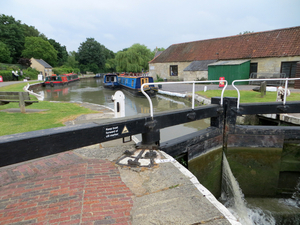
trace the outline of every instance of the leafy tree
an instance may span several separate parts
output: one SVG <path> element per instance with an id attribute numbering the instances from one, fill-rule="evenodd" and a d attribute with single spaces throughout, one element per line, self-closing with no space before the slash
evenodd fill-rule
<path id="1" fill-rule="evenodd" d="M 80 67 L 81 71 L 85 72 L 91 70 L 94 72 L 99 72 L 99 71 L 104 69 L 105 67 L 105 51 L 104 46 L 103 46 L 93 38 L 87 38 L 86 42 L 81 43 L 79 48 L 78 49 L 78 60 L 81 65 Z"/>
<path id="2" fill-rule="evenodd" d="M 33 57 L 38 59 L 42 59 L 54 67 L 55 65 L 56 67 L 57 57 L 57 52 L 51 44 L 47 41 L 40 37 L 26 37 L 25 40 L 25 48 L 22 53 L 22 56 L 26 58 L 31 58 Z"/>
<path id="3" fill-rule="evenodd" d="M 78 54 L 74 51 L 70 51 L 67 58 L 66 62 L 64 62 L 64 65 L 65 67 L 78 68 L 79 64 L 77 60 L 76 59 L 76 54 Z"/>
<path id="4" fill-rule="evenodd" d="M 23 27 L 22 29 L 21 21 L 17 20 L 17 22 L 12 16 L 8 16 L 4 14 L 0 15 L 0 41 L 1 41 L 6 44 L 11 54 L 13 64 L 14 63 L 16 63 L 20 57 L 23 49 L 24 49 L 24 45 L 25 39 L 23 32 Z"/>
<path id="5" fill-rule="evenodd" d="M 165 48 L 162 47 L 160 48 L 155 47 L 157 48 L 152 51 L 155 53 L 159 51 L 165 51 Z"/>
<path id="6" fill-rule="evenodd" d="M 39 37 L 41 35 L 39 31 L 33 26 L 30 26 L 26 24 L 22 24 L 22 26 L 23 32 L 25 37 Z"/>
<path id="7" fill-rule="evenodd" d="M 26 58 L 21 58 L 18 60 L 18 64 L 22 64 L 21 65 L 26 67 L 30 67 L 31 63 L 30 59 Z"/>
<path id="8" fill-rule="evenodd" d="M 243 31 L 245 32 L 240 32 L 239 35 L 250 34 L 248 33 L 253 33 L 255 31 Z"/>
<path id="9" fill-rule="evenodd" d="M 131 47 L 124 51 L 119 51 L 116 55 L 116 63 L 117 65 L 116 70 L 119 72 L 141 72 L 143 69 L 144 71 L 148 70 L 148 63 L 153 57 L 153 52 L 144 45 L 139 44 L 135 44 L 131 46 Z"/>
<path id="10" fill-rule="evenodd" d="M 113 58 L 109 58 L 111 59 L 106 60 L 105 67 L 105 72 L 115 72 L 116 70 L 116 60 Z"/>
<path id="11" fill-rule="evenodd" d="M 59 66 L 63 65 L 66 61 L 68 57 L 68 53 L 66 49 L 66 46 L 61 46 L 61 44 L 57 42 L 53 39 L 50 39 L 48 40 L 50 44 L 54 47 L 57 52 L 57 56 L 58 66 Z"/>
<path id="12" fill-rule="evenodd" d="M 0 42 L 0 62 L 5 63 L 11 63 L 12 59 L 10 56 L 10 51 L 6 44 L 1 41 Z"/>

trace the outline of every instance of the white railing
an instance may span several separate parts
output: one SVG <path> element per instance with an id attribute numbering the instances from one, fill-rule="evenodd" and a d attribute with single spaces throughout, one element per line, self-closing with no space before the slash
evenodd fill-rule
<path id="1" fill-rule="evenodd" d="M 223 95 L 228 83 L 227 80 L 211 80 L 207 81 L 192 81 L 174 82 L 161 82 L 149 83 L 145 83 L 141 86 L 141 90 L 142 92 L 148 100 L 149 101 L 150 109 L 150 114 L 153 119 L 153 106 L 152 101 L 148 94 L 144 91 L 144 86 L 149 85 L 160 85 L 179 84 L 193 84 L 192 89 L 192 109 L 194 109 L 195 93 L 195 83 L 217 83 L 224 82 L 224 86 L 222 90 L 221 95 L 220 105 L 223 105 Z"/>
<path id="2" fill-rule="evenodd" d="M 285 81 L 285 86 L 284 90 L 285 90 L 284 94 L 284 98 L 283 105 L 285 105 L 286 101 L 287 93 L 288 81 L 293 80 L 300 80 L 300 78 L 279 78 L 271 79 L 273 78 L 269 79 L 271 78 L 267 79 L 249 79 L 239 80 L 235 80 L 232 82 L 232 86 L 236 89 L 238 94 L 237 109 L 239 109 L 240 97 L 240 92 L 236 86 L 234 85 L 236 82 L 240 82 L 257 81 Z"/>

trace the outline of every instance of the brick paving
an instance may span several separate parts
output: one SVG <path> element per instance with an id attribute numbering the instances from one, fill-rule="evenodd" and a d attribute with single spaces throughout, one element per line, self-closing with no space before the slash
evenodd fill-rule
<path id="1" fill-rule="evenodd" d="M 130 212 L 133 205 L 133 194 L 130 190 L 121 180 L 118 168 L 111 162 L 106 160 L 81 158 L 72 152 L 66 152 L 60 154 L 21 164 L 0 168 L 0 224 L 11 224 L 15 225 L 32 224 L 57 224 L 61 225 L 68 224 L 131 224 Z"/>

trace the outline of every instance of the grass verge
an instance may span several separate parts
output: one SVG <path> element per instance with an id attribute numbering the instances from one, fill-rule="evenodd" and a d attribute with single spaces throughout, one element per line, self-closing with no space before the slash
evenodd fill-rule
<path id="1" fill-rule="evenodd" d="M 80 115 L 92 113 L 96 113 L 97 112 L 83 107 L 75 103 L 68 103 L 60 102 L 60 103 L 44 101 L 39 101 L 39 103 L 35 103 L 31 105 L 26 107 L 26 109 L 44 109 L 47 111 L 32 113 L 26 113 L 24 114 L 19 112 L 15 113 L 6 112 L 0 111 L 0 136 L 5 135 L 20 133 L 39 130 L 58 127 L 64 126 L 64 122 L 74 119 Z M 23 87 L 28 83 L 20 83 L 2 87 L 1 86 L 0 91 L 23 91 Z M 19 108 L 19 103 L 10 103 L 6 105 L 0 105 L 0 110 L 12 108 Z M 36 99 L 36 97 L 32 95 L 29 96 L 33 99 Z"/>
<path id="2" fill-rule="evenodd" d="M 246 103 L 265 102 L 275 102 L 276 98 L 277 92 L 267 92 L 265 96 L 262 99 L 260 92 L 250 91 L 240 91 L 240 102 L 242 103 Z M 211 99 L 211 97 L 220 97 L 221 95 L 221 90 L 209 90 L 205 92 L 201 91 L 195 93 L 206 98 Z M 287 101 L 299 101 L 300 99 L 300 93 L 291 93 L 291 95 L 287 97 Z M 237 91 L 235 90 L 225 90 L 224 95 L 224 97 L 238 97 Z"/>

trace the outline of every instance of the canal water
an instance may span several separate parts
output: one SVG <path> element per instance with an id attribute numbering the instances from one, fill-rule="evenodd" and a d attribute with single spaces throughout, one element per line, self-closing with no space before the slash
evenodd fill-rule
<path id="1" fill-rule="evenodd" d="M 109 89 L 103 87 L 103 79 L 87 78 L 89 79 L 82 79 L 78 82 L 74 82 L 67 85 L 54 87 L 40 87 L 34 88 L 34 92 L 43 96 L 45 101 L 56 101 L 79 102 L 87 102 L 106 106 L 113 109 L 114 105 L 110 97 L 117 91 Z M 202 120 L 184 124 L 166 128 L 161 130 L 161 143 L 178 137 L 184 135 L 192 133 L 199 130 L 207 128 L 210 124 L 210 118 Z M 154 113 L 172 110 L 178 109 L 191 108 L 191 103 L 187 100 L 183 98 L 173 97 L 170 96 L 157 94 L 157 97 L 152 98 Z M 124 91 L 125 97 L 125 116 L 132 116 L 142 114 L 150 115 L 150 108 L 148 100 L 145 98 L 139 97 L 135 97 Z M 136 138 L 141 139 L 140 134 Z"/>

